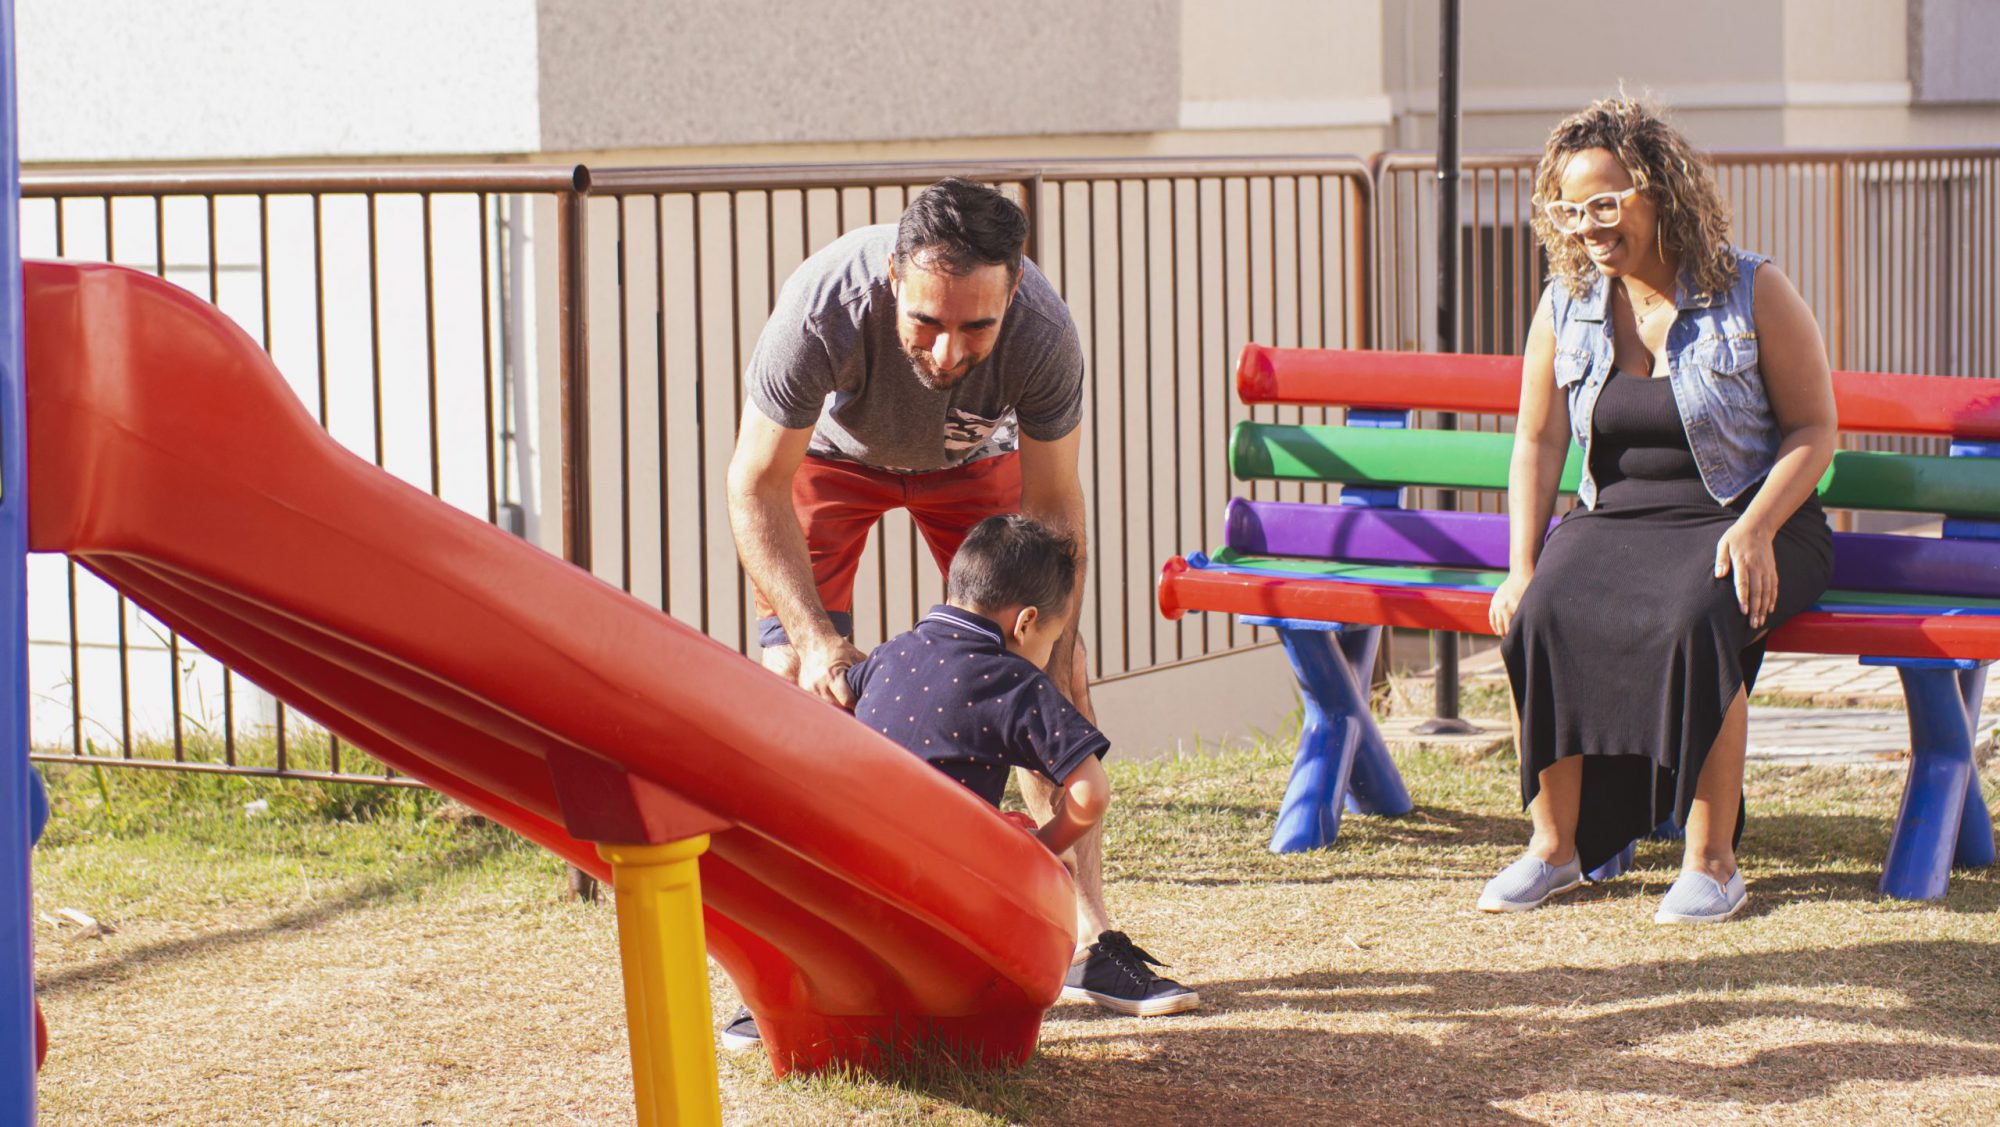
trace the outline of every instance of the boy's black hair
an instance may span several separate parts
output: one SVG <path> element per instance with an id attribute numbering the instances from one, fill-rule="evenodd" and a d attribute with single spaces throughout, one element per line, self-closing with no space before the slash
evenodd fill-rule
<path id="1" fill-rule="evenodd" d="M 904 212 L 898 227 L 895 256 L 899 277 L 907 273 L 913 255 L 921 255 L 919 267 L 962 276 L 983 265 L 1004 265 L 1011 280 L 1019 277 L 1028 228 L 1026 217 L 1019 207 L 993 187 L 954 177 L 938 181 L 915 197 Z"/>
<path id="2" fill-rule="evenodd" d="M 946 598 L 951 604 L 984 610 L 997 610 L 1013 606 L 1034 606 L 1045 616 L 1065 610 L 1075 586 L 1078 557 L 1077 540 L 1018 513 L 985 518 L 970 532 L 956 553 L 948 572 Z"/>

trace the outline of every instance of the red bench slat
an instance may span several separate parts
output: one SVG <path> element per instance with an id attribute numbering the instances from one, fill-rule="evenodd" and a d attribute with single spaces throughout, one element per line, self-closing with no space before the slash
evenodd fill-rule
<path id="1" fill-rule="evenodd" d="M 1344 581 L 1302 580 L 1195 569 L 1178 555 L 1163 565 L 1157 595 L 1162 615 L 1176 621 L 1189 609 L 1333 622 L 1368 623 L 1490 635 L 1489 593 Z M 1769 636 L 1769 648 L 1778 651 L 1885 657 L 2000 659 L 2000 616 L 1952 615 L 1849 614 L 1813 611 L 1802 613 Z"/>
<path id="2" fill-rule="evenodd" d="M 1517 356 L 1380 352 L 1358 350 L 1280 349 L 1250 343 L 1243 349 L 1237 371 L 1237 391 L 1245 404 L 1326 405 L 1510 415 L 1517 410 L 1521 359 Z M 1840 371 L 1832 374 L 1840 428 L 1844 431 L 1948 436 L 1980 440 L 2000 440 L 2000 379 Z"/>

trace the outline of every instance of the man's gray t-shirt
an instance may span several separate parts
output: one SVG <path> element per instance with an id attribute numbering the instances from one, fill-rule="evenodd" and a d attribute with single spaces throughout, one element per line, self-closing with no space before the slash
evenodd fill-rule
<path id="1" fill-rule="evenodd" d="M 878 225 L 851 231 L 805 261 L 785 284 L 748 364 L 749 400 L 770 419 L 787 428 L 815 427 L 808 452 L 900 473 L 932 472 L 1016 449 L 1018 432 L 1038 441 L 1053 441 L 1070 434 L 1081 418 L 1083 357 L 1076 329 L 1065 304 L 1033 263 L 1024 259 L 1022 277 L 990 355 L 951 388 L 937 392 L 922 385 L 899 340 L 888 266 L 897 235 L 895 225 Z"/>

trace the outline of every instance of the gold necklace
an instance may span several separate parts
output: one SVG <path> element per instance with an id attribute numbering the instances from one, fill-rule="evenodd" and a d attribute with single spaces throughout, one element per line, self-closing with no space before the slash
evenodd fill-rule
<path id="1" fill-rule="evenodd" d="M 1634 307 L 1635 324 L 1642 326 L 1663 309 L 1674 308 L 1673 304 L 1666 302 L 1664 293 L 1656 291 L 1645 299 L 1645 312 L 1640 312 Z M 1633 305 L 1631 292 L 1628 285 L 1625 289 L 1628 305 Z"/>

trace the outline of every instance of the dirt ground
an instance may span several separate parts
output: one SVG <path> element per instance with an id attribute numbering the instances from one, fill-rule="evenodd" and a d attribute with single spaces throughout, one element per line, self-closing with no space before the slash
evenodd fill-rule
<path id="1" fill-rule="evenodd" d="M 1204 995 L 1200 1013 L 1142 1021 L 1065 1003 L 1051 1012 L 1037 1058 L 1018 1075 L 939 1075 L 894 1085 L 846 1077 L 776 1083 L 756 1055 L 722 1056 L 724 1116 L 732 1123 L 1827 1123 L 2000 1123 L 2000 880 L 1991 872 L 1955 873 L 1949 898 L 1927 906 L 1878 901 L 1873 890 L 1901 776 L 1857 767 L 1754 770 L 1745 861 L 1752 901 L 1744 919 L 1716 928 L 1658 928 L 1650 916 L 1674 869 L 1671 846 L 1647 844 L 1639 872 L 1524 916 L 1486 917 L 1470 909 L 1482 881 L 1515 853 L 1526 831 L 1512 795 L 1512 758 L 1404 757 L 1417 811 L 1399 820 L 1351 817 L 1335 850 L 1276 858 L 1263 849 L 1285 776 L 1285 754 L 1266 749 L 1224 758 L 1119 766 L 1112 876 L 1120 924 Z M 37 923 L 37 978 L 54 1039 L 42 1090 L 45 1123 L 623 1124 L 633 1121 L 612 908 L 566 901 L 555 862 L 494 828 L 394 819 L 332 823 L 275 818 L 252 834 L 203 830 L 77 834 L 38 853 L 39 906 L 79 908 L 116 928 L 94 938 L 73 924 Z M 718 972 L 712 994 L 717 1017 L 734 1009 L 734 992 Z"/>

